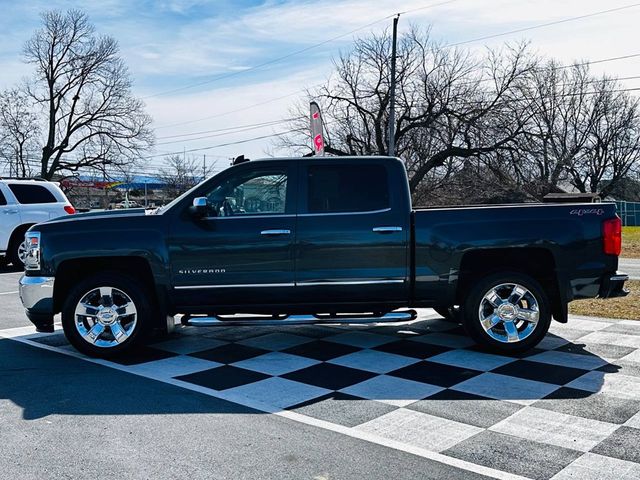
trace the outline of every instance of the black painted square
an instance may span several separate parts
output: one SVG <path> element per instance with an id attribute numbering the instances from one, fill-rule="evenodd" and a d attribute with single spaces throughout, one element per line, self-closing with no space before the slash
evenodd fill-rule
<path id="1" fill-rule="evenodd" d="M 234 343 L 224 345 L 203 351 L 196 352 L 189 355 L 191 356 L 221 363 L 229 364 L 255 357 L 269 352 L 266 350 Z"/>
<path id="2" fill-rule="evenodd" d="M 563 385 L 568 383 L 585 374 L 586 370 L 575 368 L 546 364 L 524 360 L 519 360 L 493 370 L 492 372 L 505 375 L 559 385 Z"/>
<path id="3" fill-rule="evenodd" d="M 218 391 L 245 385 L 269 378 L 269 376 L 261 373 L 227 365 L 178 377 L 176 379 L 213 389 Z"/>
<path id="4" fill-rule="evenodd" d="M 361 350 L 361 348 L 348 345 L 320 340 L 310 342 L 292 347 L 283 351 L 283 352 L 315 359 L 316 360 L 325 361 L 355 352 Z"/>
<path id="5" fill-rule="evenodd" d="M 422 361 L 402 368 L 387 374 L 394 376 L 424 383 L 446 387 L 450 387 L 483 373 L 478 371 L 426 361 Z"/>
<path id="6" fill-rule="evenodd" d="M 292 380 L 333 390 L 339 390 L 366 380 L 375 376 L 376 374 L 360 370 L 332 364 L 322 363 L 283 375 L 282 377 Z"/>

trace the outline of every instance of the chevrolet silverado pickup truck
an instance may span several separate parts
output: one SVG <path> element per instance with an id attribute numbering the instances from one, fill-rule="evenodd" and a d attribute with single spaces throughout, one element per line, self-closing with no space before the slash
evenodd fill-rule
<path id="1" fill-rule="evenodd" d="M 167 319 L 182 313 L 183 322 L 192 325 L 216 323 L 275 324 L 298 320 L 334 323 L 415 319 L 408 308 L 431 307 L 463 325 L 470 336 L 484 347 L 506 353 L 520 352 L 535 346 L 547 333 L 551 321 L 568 322 L 567 302 L 583 298 L 624 296 L 627 276 L 617 271 L 621 242 L 621 225 L 613 204 L 529 204 L 413 209 L 404 164 L 400 159 L 387 157 L 314 157 L 249 161 L 235 165 L 200 184 L 155 212 L 140 209 L 81 214 L 33 225 L 26 235 L 25 275 L 20 279 L 20 295 L 29 318 L 39 331 L 53 331 L 54 314 L 61 313 L 62 326 L 70 343 L 85 354 L 103 357 L 119 355 L 141 344 L 150 332 L 170 329 Z"/>

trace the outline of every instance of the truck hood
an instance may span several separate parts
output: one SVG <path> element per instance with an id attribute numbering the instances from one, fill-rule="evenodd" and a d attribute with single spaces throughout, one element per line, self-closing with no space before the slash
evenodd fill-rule
<path id="1" fill-rule="evenodd" d="M 138 209 L 132 209 L 110 210 L 92 212 L 80 213 L 55 218 L 43 223 L 48 224 L 71 223 L 90 221 L 97 221 L 104 219 L 114 220 L 120 218 L 143 217 L 147 214 L 144 208 L 140 208 Z"/>

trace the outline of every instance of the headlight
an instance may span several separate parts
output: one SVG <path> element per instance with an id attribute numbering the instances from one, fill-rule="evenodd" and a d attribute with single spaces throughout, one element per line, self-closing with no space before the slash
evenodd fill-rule
<path id="1" fill-rule="evenodd" d="M 40 259 L 41 245 L 41 233 L 37 231 L 28 231 L 25 235 L 25 253 L 24 262 L 26 270 L 39 270 L 41 265 Z"/>

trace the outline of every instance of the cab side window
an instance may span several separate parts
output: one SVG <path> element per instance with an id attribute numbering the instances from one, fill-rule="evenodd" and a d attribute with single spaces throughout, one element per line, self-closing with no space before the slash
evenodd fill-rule
<path id="1" fill-rule="evenodd" d="M 243 172 L 229 177 L 207 194 L 208 206 L 211 216 L 224 217 L 235 216 L 284 214 L 286 210 L 287 180 L 287 172 L 284 168 Z"/>
<path id="2" fill-rule="evenodd" d="M 307 199 L 308 213 L 366 212 L 384 209 L 390 207 L 390 198 L 387 172 L 384 165 L 376 164 L 342 164 L 338 165 L 312 165 L 308 166 L 307 181 L 308 188 Z"/>
<path id="3" fill-rule="evenodd" d="M 0 206 L 8 205 L 5 197 L 1 190 L 0 191 Z"/>

